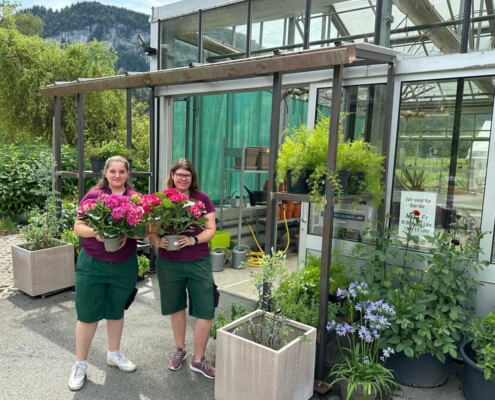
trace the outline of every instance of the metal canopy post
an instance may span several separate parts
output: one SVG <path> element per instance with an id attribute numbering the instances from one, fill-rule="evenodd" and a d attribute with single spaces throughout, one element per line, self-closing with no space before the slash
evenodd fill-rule
<path id="1" fill-rule="evenodd" d="M 78 165 L 78 200 L 81 201 L 84 195 L 85 190 L 84 179 L 84 95 L 81 93 L 77 93 L 77 143 Z"/>
<path id="2" fill-rule="evenodd" d="M 127 89 L 126 90 L 126 147 L 130 149 L 132 148 L 132 98 L 131 89 L 129 88 Z"/>
<path id="3" fill-rule="evenodd" d="M 270 143 L 269 162 L 268 185 L 270 189 L 270 195 L 277 191 L 275 187 L 275 165 L 278 152 L 278 146 L 280 130 L 280 107 L 282 96 L 282 73 L 274 73 L 273 76 L 272 101 L 271 121 L 270 130 Z M 275 211 L 277 203 L 277 200 L 270 196 L 268 200 L 266 213 L 267 223 L 266 221 L 265 248 L 265 253 L 270 255 L 271 249 L 276 241 L 276 218 L 277 214 Z"/>
<path id="4" fill-rule="evenodd" d="M 325 189 L 326 202 L 324 211 L 325 219 L 323 226 L 322 237 L 322 248 L 320 274 L 320 287 L 319 310 L 317 337 L 317 348 L 315 372 L 316 384 L 318 386 L 322 384 L 328 372 L 325 367 L 327 343 L 327 328 L 328 302 L 329 282 L 331 258 L 333 233 L 334 193 L 333 185 L 328 180 Z M 329 137 L 327 155 L 327 169 L 335 173 L 336 169 L 336 163 L 338 139 L 339 120 L 340 116 L 341 101 L 343 74 L 344 65 L 336 65 L 333 70 L 331 113 L 329 129 Z"/>
<path id="5" fill-rule="evenodd" d="M 61 182 L 61 176 L 56 172 L 59 170 L 61 163 L 61 101 L 60 96 L 56 96 L 54 100 L 55 104 L 55 114 L 53 124 L 52 151 L 52 155 L 55 165 L 52 169 L 52 190 L 60 193 L 62 185 Z"/>
<path id="6" fill-rule="evenodd" d="M 149 163 L 150 161 L 149 170 L 150 174 L 149 179 L 149 192 L 152 193 L 156 191 L 158 187 L 158 181 L 156 161 L 157 159 L 158 133 L 156 127 L 157 127 L 155 113 L 156 102 L 155 101 L 155 88 L 151 86 L 149 93 L 149 112 L 150 116 L 149 131 Z"/>

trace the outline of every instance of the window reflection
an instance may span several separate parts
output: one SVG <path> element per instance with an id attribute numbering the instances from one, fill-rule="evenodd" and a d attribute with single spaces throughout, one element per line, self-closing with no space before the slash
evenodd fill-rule
<path id="1" fill-rule="evenodd" d="M 391 210 L 391 224 L 400 236 L 401 224 L 405 210 L 415 206 L 428 208 L 428 213 L 425 219 L 432 228 L 431 233 L 454 228 L 466 237 L 472 230 L 481 228 L 482 206 L 484 192 L 492 111 L 493 89 L 490 77 L 489 78 L 461 79 L 406 82 L 402 85 L 400 112 L 393 184 L 393 196 Z"/>

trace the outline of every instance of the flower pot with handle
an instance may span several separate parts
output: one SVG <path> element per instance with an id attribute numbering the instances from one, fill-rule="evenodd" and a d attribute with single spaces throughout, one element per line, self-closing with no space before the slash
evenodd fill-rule
<path id="1" fill-rule="evenodd" d="M 463 391 L 466 400 L 476 400 L 495 399 L 495 381 L 485 379 L 484 376 L 483 369 L 474 361 L 475 355 L 474 351 L 473 351 L 469 342 L 465 341 L 460 345 L 460 353 L 465 362 L 462 375 Z"/>

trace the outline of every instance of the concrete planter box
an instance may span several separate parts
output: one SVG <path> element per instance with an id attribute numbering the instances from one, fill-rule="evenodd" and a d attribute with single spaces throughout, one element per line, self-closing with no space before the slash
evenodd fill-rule
<path id="1" fill-rule="evenodd" d="M 12 245 L 11 249 L 13 265 L 14 286 L 30 296 L 37 296 L 49 294 L 58 291 L 74 286 L 75 280 L 74 248 L 72 244 L 65 243 L 60 246 L 33 251 L 25 249 L 23 244 L 16 245 Z"/>
<path id="2" fill-rule="evenodd" d="M 286 345 L 277 351 L 254 342 L 242 335 L 242 326 L 248 321 L 259 317 L 262 311 L 257 310 L 217 330 L 216 347 L 216 360 L 215 399 L 220 400 L 291 400 L 301 400 L 310 399 L 313 394 L 316 345 L 316 328 L 290 320 L 287 322 L 293 331 L 287 341 Z M 308 340 L 301 340 L 300 336 L 305 336 Z"/>

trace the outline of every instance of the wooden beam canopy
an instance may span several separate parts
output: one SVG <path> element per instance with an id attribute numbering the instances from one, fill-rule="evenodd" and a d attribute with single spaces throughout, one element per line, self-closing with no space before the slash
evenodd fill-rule
<path id="1" fill-rule="evenodd" d="M 370 64 L 393 62 L 395 54 L 392 50 L 364 43 L 358 44 L 348 44 L 327 48 L 254 57 L 246 59 L 199 65 L 163 70 L 89 79 L 82 78 L 72 82 L 58 82 L 47 86 L 39 91 L 45 97 L 63 96 L 74 94 L 108 90 L 163 86 L 167 85 L 198 82 L 221 81 L 271 75 L 275 73 L 290 73 L 331 68 L 337 65 Z"/>

